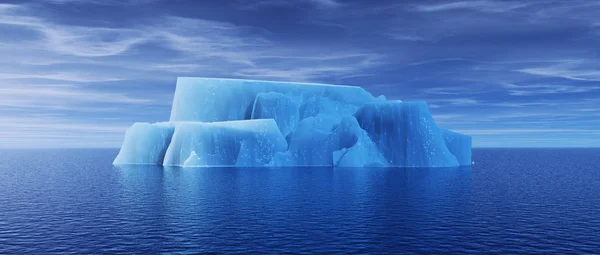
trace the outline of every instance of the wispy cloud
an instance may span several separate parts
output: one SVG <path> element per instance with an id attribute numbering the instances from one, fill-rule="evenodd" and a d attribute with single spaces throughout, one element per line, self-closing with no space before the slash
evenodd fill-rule
<path id="1" fill-rule="evenodd" d="M 600 5 L 600 2 L 595 1 L 581 0 L 562 1 L 560 0 L 550 0 L 548 1 L 541 1 L 537 8 L 531 10 L 533 16 L 539 19 L 554 19 L 563 15 L 570 15 L 570 18 L 571 19 L 589 22 L 594 22 L 598 20 L 597 9 Z M 571 15 L 572 14 L 577 14 L 575 15 Z"/>
<path id="2" fill-rule="evenodd" d="M 583 81 L 600 81 L 600 70 L 598 67 L 586 62 L 577 64 L 573 63 L 568 63 L 564 64 L 530 68 L 526 68 L 515 70 L 519 72 L 528 74 L 541 76 L 562 78 L 570 80 Z"/>
<path id="3" fill-rule="evenodd" d="M 491 12 L 496 13 L 505 12 L 528 6 L 528 4 L 511 1 L 503 1 L 481 0 L 476 0 L 472 1 L 458 1 L 445 3 L 431 4 L 418 5 L 414 7 L 414 10 L 422 12 L 436 12 L 458 10 L 472 10 L 484 12 Z"/>
<path id="4" fill-rule="evenodd" d="M 531 85 L 524 85 L 506 84 L 504 87 L 508 89 L 509 94 L 515 96 L 530 96 L 548 94 L 574 93 L 583 93 L 598 90 L 600 90 L 600 86 L 568 85 L 539 84 Z"/>
<path id="5" fill-rule="evenodd" d="M 439 87 L 427 88 L 420 90 L 427 94 L 444 95 L 456 95 L 475 94 L 484 93 L 485 91 L 480 88 L 471 86 L 453 87 L 448 86 L 446 87 Z"/>
<path id="6" fill-rule="evenodd" d="M 134 5 L 145 4 L 157 2 L 162 1 L 160 0 L 39 0 L 35 2 L 40 2 L 58 4 L 64 5 L 65 4 L 85 4 L 106 5 L 124 5 L 122 4 Z"/>
<path id="7" fill-rule="evenodd" d="M 455 120 L 464 118 L 465 116 L 461 114 L 436 114 L 438 115 L 433 115 L 433 117 L 436 121 L 441 122 L 452 120 Z M 431 108 L 431 105 L 429 105 L 429 108 Z"/>
<path id="8" fill-rule="evenodd" d="M 246 9 L 255 9 L 275 7 L 284 7 L 291 8 L 302 7 L 307 5 L 312 7 L 323 8 L 331 8 L 338 7 L 342 5 L 342 3 L 336 0 L 258 0 L 254 1 L 240 1 L 236 4 L 235 8 Z"/>
<path id="9" fill-rule="evenodd" d="M 394 39 L 400 41 L 405 41 L 416 42 L 425 41 L 427 40 L 423 37 L 415 35 L 400 33 L 390 33 L 389 36 Z"/>
<path id="10" fill-rule="evenodd" d="M 46 74 L 38 73 L 0 73 L 0 80 L 32 79 L 53 80 L 59 81 L 80 82 L 88 83 L 91 82 L 105 82 L 118 81 L 125 80 L 125 78 L 109 77 L 100 75 L 92 74 L 88 74 L 73 72 L 55 72 Z"/>
<path id="11" fill-rule="evenodd" d="M 456 131 L 471 135 L 491 135 L 514 134 L 521 134 L 542 133 L 559 133 L 564 134 L 569 133 L 584 134 L 595 135 L 600 134 L 600 130 L 578 129 L 466 129 Z"/>
<path id="12" fill-rule="evenodd" d="M 438 103 L 445 103 L 450 104 L 456 106 L 469 106 L 476 105 L 482 103 L 478 100 L 473 98 L 441 98 L 443 99 L 435 98 L 431 98 L 433 99 L 428 99 L 425 101 L 429 102 Z"/>
<path id="13" fill-rule="evenodd" d="M 234 74 L 237 76 L 251 78 L 259 77 L 268 79 L 281 80 L 313 81 L 319 78 L 338 74 L 336 75 L 351 73 L 357 70 L 353 67 L 322 66 L 317 66 L 313 67 L 292 68 L 285 70 L 279 70 L 259 68 L 254 68 L 244 69 Z"/>
<path id="14" fill-rule="evenodd" d="M 150 99 L 134 98 L 122 93 L 113 93 L 90 89 L 72 85 L 53 84 L 28 86 L 24 85 L 18 86 L 10 86 L 5 84 L 0 90 L 0 105 L 6 107 L 29 108 L 39 109 L 43 108 L 60 109 L 80 107 L 84 105 L 96 103 L 119 104 L 145 104 L 156 103 Z"/>
<path id="15" fill-rule="evenodd" d="M 17 26 L 38 32 L 42 36 L 43 41 L 34 42 L 30 47 L 52 51 L 63 54 L 86 57 L 93 57 L 117 55 L 124 52 L 134 45 L 147 40 L 140 31 L 132 29 L 94 27 L 71 26 L 61 25 L 52 23 L 32 15 L 26 14 L 30 11 L 22 6 L 10 5 L 6 8 L 0 8 L 0 24 Z M 20 46 L 28 46 L 27 44 Z"/>
<path id="16" fill-rule="evenodd" d="M 46 129 L 51 129 L 57 131 L 66 132 L 64 131 L 81 132 L 121 132 L 125 131 L 128 127 L 127 125 L 122 125 L 118 126 L 112 125 L 85 124 L 68 122 L 61 119 L 53 118 L 43 118 L 37 119 L 13 117 L 2 117 L 0 123 L 0 127 L 4 130 L 17 129 L 21 130 L 42 131 Z"/>
<path id="17" fill-rule="evenodd" d="M 577 109 L 577 111 L 582 112 L 600 112 L 600 108 L 585 108 L 581 109 Z"/>
<path id="18" fill-rule="evenodd" d="M 497 102 L 493 103 L 487 103 L 486 106 L 498 107 L 519 108 L 528 107 L 541 106 L 545 107 L 552 106 L 560 105 L 562 103 L 552 102 Z"/>
<path id="19" fill-rule="evenodd" d="M 80 123 L 54 117 L 46 117 L 35 118 L 9 117 L 0 117 L 0 129 L 3 130 L 0 134 L 0 148 L 29 148 L 33 147 L 37 148 L 76 147 L 116 147 L 121 144 L 127 125 L 121 124 L 108 124 L 96 123 L 92 124 Z"/>
<path id="20" fill-rule="evenodd" d="M 279 59 L 283 64 L 276 68 L 271 67 L 267 68 L 255 67 L 244 68 L 233 74 L 236 76 L 244 78 L 258 78 L 284 80 L 311 81 L 317 81 L 322 78 L 329 77 L 335 77 L 339 80 L 346 79 L 350 77 L 363 77 L 372 75 L 364 72 L 381 64 L 381 55 L 377 54 L 365 53 L 358 51 L 353 53 L 335 52 L 324 52 L 303 56 L 290 55 L 286 51 L 278 55 L 266 53 L 262 56 L 258 57 L 259 60 L 266 59 Z"/>
<path id="21" fill-rule="evenodd" d="M 336 0 L 307 0 L 315 4 L 321 6 L 332 7 L 336 7 L 342 4 Z"/>
<path id="22" fill-rule="evenodd" d="M 226 23 L 203 20 L 174 17 L 164 17 L 155 24 L 143 24 L 133 28 L 114 28 L 64 25 L 56 24 L 29 14 L 27 8 L 13 5 L 9 8 L 1 9 L 0 24 L 10 25 L 22 27 L 38 32 L 43 39 L 28 47 L 41 48 L 63 54 L 84 57 L 98 57 L 120 55 L 138 44 L 152 42 L 165 42 L 172 49 L 187 53 L 201 54 L 205 57 L 222 57 L 236 61 L 237 55 L 232 53 L 241 53 L 244 47 L 255 43 L 259 40 L 251 37 L 243 39 L 235 35 L 242 29 Z M 188 33 L 192 27 L 195 34 Z"/>
<path id="23" fill-rule="evenodd" d="M 254 76 L 259 77 L 262 73 L 264 78 L 275 77 L 279 73 L 297 74 L 289 78 L 302 77 L 306 79 L 320 76 L 311 74 L 331 71 L 335 74 L 348 75 L 343 70 L 358 72 L 362 68 L 370 66 L 376 55 L 368 53 L 359 53 L 363 55 L 344 56 L 332 51 L 325 54 L 318 50 L 314 54 L 310 53 L 311 49 L 290 49 L 286 46 L 263 37 L 269 33 L 263 29 L 245 26 L 238 26 L 223 22 L 168 16 L 127 28 L 77 26 L 57 24 L 30 14 L 30 10 L 22 6 L 8 5 L 0 10 L 0 24 L 9 25 L 29 29 L 42 35 L 40 40 L 30 40 L 19 46 L 37 50 L 41 49 L 58 54 L 86 58 L 96 58 L 126 55 L 135 56 L 134 48 L 139 45 L 160 45 L 176 52 L 175 57 L 185 61 L 185 67 L 180 69 L 171 67 L 182 67 L 181 63 L 168 63 L 154 64 L 145 62 L 146 68 L 153 67 L 161 71 L 173 71 L 177 73 L 197 71 L 188 62 L 195 61 L 199 63 L 214 62 L 221 64 L 221 73 L 237 73 L 241 77 Z M 11 79 L 34 78 L 81 82 L 87 82 L 96 80 L 62 73 L 38 74 L 5 74 L 0 79 Z M 105 65 L 107 62 L 122 66 L 121 62 L 104 58 L 95 64 Z M 356 56 L 363 58 L 353 62 L 332 61 Z M 107 80 L 121 80 L 129 78 L 112 76 L 103 78 Z M 333 1 L 316 1 L 323 5 L 333 5 L 338 3 Z M 301 69 L 292 73 L 289 69 Z M 267 63 L 262 60 L 268 59 L 272 60 Z M 318 62 L 328 59 L 328 63 Z M 324 67 L 317 70 L 319 65 Z M 79 62 L 78 58 L 72 62 Z"/>
<path id="24" fill-rule="evenodd" d="M 473 61 L 462 58 L 443 58 L 441 59 L 433 59 L 408 63 L 407 66 L 418 66 L 422 65 L 433 64 L 443 62 L 450 62 Z"/>

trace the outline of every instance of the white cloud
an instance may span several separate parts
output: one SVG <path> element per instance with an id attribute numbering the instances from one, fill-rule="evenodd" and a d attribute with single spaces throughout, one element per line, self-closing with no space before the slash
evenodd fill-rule
<path id="1" fill-rule="evenodd" d="M 515 96 L 529 96 L 547 94 L 552 94 L 575 93 L 583 93 L 598 90 L 600 90 L 600 86 L 564 85 L 542 84 L 528 85 L 524 85 L 506 84 L 504 87 L 508 89 L 509 94 Z"/>
<path id="2" fill-rule="evenodd" d="M 568 63 L 560 65 L 555 65 L 542 67 L 526 68 L 515 70 L 515 71 L 528 74 L 541 76 L 562 78 L 571 80 L 582 81 L 600 81 L 600 68 L 590 63 L 584 62 L 586 63 Z"/>
<path id="3" fill-rule="evenodd" d="M 0 116 L 0 129 L 3 130 L 0 134 L 0 148 L 53 148 L 76 147 L 118 147 L 121 143 L 128 125 L 124 124 L 110 123 L 96 123 L 92 124 L 80 123 L 75 122 L 67 118 L 60 118 L 49 116 L 43 116 L 35 118 Z"/>
<path id="4" fill-rule="evenodd" d="M 278 70 L 261 68 L 255 68 L 243 69 L 236 73 L 235 74 L 236 76 L 253 78 L 256 77 L 289 81 L 313 81 L 319 78 L 335 75 L 350 73 L 355 69 L 351 67 L 323 66 L 317 66 L 313 67 L 292 68 L 284 70 L 282 69 Z"/>
<path id="5" fill-rule="evenodd" d="M 440 87 L 428 88 L 422 89 L 423 92 L 428 94 L 445 95 L 457 95 L 472 94 L 476 94 L 486 92 L 476 87 L 466 86 L 462 86 L 464 87 Z"/>
<path id="6" fill-rule="evenodd" d="M 243 32 L 249 28 L 237 27 L 227 23 L 193 19 L 173 17 L 167 17 L 165 22 L 157 27 L 150 27 L 146 29 L 149 31 L 154 31 L 154 38 L 165 45 L 183 54 L 187 57 L 198 59 L 208 59 L 212 58 L 224 60 L 228 62 L 245 66 L 255 66 L 254 62 L 256 57 L 261 53 L 256 48 L 264 50 L 272 45 L 269 41 L 257 36 L 242 36 Z"/>
<path id="7" fill-rule="evenodd" d="M 436 98 L 432 99 L 429 99 L 425 100 L 426 102 L 441 103 L 445 103 L 450 104 L 456 106 L 465 106 L 481 104 L 482 102 L 476 99 L 472 98 L 444 98 L 442 99 Z"/>
<path id="8" fill-rule="evenodd" d="M 27 14 L 29 10 L 22 6 L 13 6 L 10 8 L 0 8 L 0 24 L 17 26 L 35 31 L 42 36 L 43 40 L 31 43 L 27 42 L 20 47 L 29 47 L 39 49 L 44 49 L 62 54 L 84 57 L 95 57 L 117 55 L 122 53 L 129 49 L 134 45 L 146 41 L 147 39 L 142 31 L 131 29 L 115 28 L 93 27 L 71 26 L 55 24 L 32 15 Z"/>
<path id="9" fill-rule="evenodd" d="M 298 7 L 304 4 L 319 8 L 334 8 L 338 7 L 343 4 L 336 0 L 266 0 L 244 1 L 242 0 L 237 2 L 236 7 L 242 9 L 256 9 L 272 7 L 288 7 L 286 8 Z"/>
<path id="10" fill-rule="evenodd" d="M 527 107 L 538 106 L 546 107 L 551 106 L 556 106 L 561 104 L 562 103 L 552 102 L 498 102 L 494 103 L 488 103 L 484 105 L 489 106 L 503 107 L 518 108 Z"/>
<path id="11" fill-rule="evenodd" d="M 10 4 L 0 3 L 0 11 L 5 11 L 11 9 L 18 8 L 18 5 L 12 4 Z"/>
<path id="12" fill-rule="evenodd" d="M 161 0 L 38 0 L 38 2 L 58 4 L 62 5 L 67 4 L 84 4 L 107 5 L 124 5 L 122 4 L 132 5 L 147 4 L 157 2 Z"/>
<path id="13" fill-rule="evenodd" d="M 471 60 L 470 60 L 462 58 L 443 58 L 439 59 L 433 59 L 415 62 L 413 62 L 406 65 L 409 66 L 418 66 L 422 65 L 433 64 L 441 62 L 452 62 L 459 61 L 457 62 L 466 61 L 473 61 Z"/>
<path id="14" fill-rule="evenodd" d="M 585 134 L 600 134 L 600 130 L 586 129 L 559 129 L 561 128 L 537 129 L 524 128 L 520 129 L 513 129 L 507 128 L 509 129 L 473 129 L 455 130 L 455 131 L 470 135 L 491 135 L 514 134 L 520 134 L 543 133 L 559 133 L 564 134 L 568 133 Z"/>
<path id="15" fill-rule="evenodd" d="M 425 38 L 420 36 L 407 34 L 395 33 L 391 33 L 390 36 L 392 38 L 399 41 L 407 41 L 416 42 L 423 41 L 427 40 Z"/>
<path id="16" fill-rule="evenodd" d="M 263 42 L 260 37 L 245 37 L 238 35 L 245 29 L 227 23 L 203 20 L 174 17 L 163 17 L 153 24 L 141 24 L 133 28 L 88 27 L 57 24 L 41 18 L 28 14 L 29 10 L 21 6 L 11 6 L 11 8 L 0 9 L 0 24 L 18 26 L 35 31 L 42 35 L 42 39 L 29 44 L 25 44 L 20 46 L 38 49 L 45 49 L 51 52 L 81 57 L 99 57 L 121 55 L 136 45 L 150 42 L 159 43 L 163 42 L 171 48 L 184 53 L 204 57 L 221 57 L 225 59 L 246 64 L 250 63 L 244 55 L 247 46 L 257 46 L 258 42 Z"/>
<path id="17" fill-rule="evenodd" d="M 432 116 L 433 117 L 435 121 L 440 121 L 442 122 L 452 120 L 456 120 L 461 119 L 465 117 L 465 115 L 459 114 L 437 114 Z M 435 108 L 437 107 L 432 107 L 432 105 L 428 105 L 430 109 L 431 108 Z"/>
<path id="18" fill-rule="evenodd" d="M 36 148 L 93 147 L 118 147 L 122 143 L 125 132 L 130 123 L 122 123 L 105 121 L 98 123 L 81 123 L 67 116 L 53 115 L 39 115 L 35 117 L 0 116 L 0 148 Z"/>
<path id="19" fill-rule="evenodd" d="M 110 66 L 118 68 L 120 77 L 115 77 L 114 73 L 106 75 L 106 71 L 94 70 L 95 74 L 88 77 L 81 73 L 49 72 L 29 71 L 24 69 L 22 73 L 5 73 L 0 75 L 0 79 L 47 79 L 77 82 L 112 81 L 148 77 L 148 72 L 157 71 L 181 74 L 196 72 L 211 68 L 218 73 L 229 74 L 236 73 L 243 77 L 277 77 L 287 73 L 306 80 L 322 76 L 318 73 L 329 72 L 341 75 L 356 74 L 364 68 L 372 66 L 379 56 L 354 49 L 343 49 L 332 51 L 326 47 L 317 45 L 309 46 L 305 49 L 289 46 L 264 38 L 269 32 L 259 28 L 238 26 L 223 22 L 177 17 L 162 17 L 128 28 L 88 27 L 59 24 L 33 15 L 28 7 L 11 5 L 0 10 L 0 24 L 10 25 L 36 31 L 42 38 L 18 42 L 20 55 L 13 55 L 11 61 L 31 66 L 32 63 L 63 64 L 54 60 L 60 59 L 69 63 Z M 158 59 L 154 63 L 142 60 L 134 61 L 138 56 L 133 49 L 141 43 L 166 48 L 175 52 L 171 57 Z M 0 50 L 8 52 L 17 45 L 6 42 L 3 48 L 0 44 Z M 26 49 L 37 52 L 35 60 L 28 57 Z M 205 68 L 201 69 L 194 67 L 193 62 L 202 64 Z M 123 69 L 140 71 L 145 73 L 124 72 Z M 319 4 L 333 4 L 338 2 L 324 1 Z M 341 61 L 345 58 L 356 58 L 351 61 Z M 324 66 L 319 70 L 314 66 Z M 43 48 L 46 52 L 38 52 Z M 300 70 L 292 72 L 296 67 Z"/>
<path id="20" fill-rule="evenodd" d="M 511 11 L 516 9 L 521 8 L 528 6 L 528 4 L 521 3 L 513 1 L 502 1 L 480 0 L 475 0 L 471 1 L 459 1 L 446 3 L 436 4 L 417 5 L 413 9 L 420 12 L 438 12 L 442 11 L 463 10 L 473 10 L 477 11 L 486 12 L 498 13 Z"/>
<path id="21" fill-rule="evenodd" d="M 41 73 L 0 73 L 0 80 L 5 80 L 28 79 L 35 79 L 54 80 L 58 81 L 79 82 L 83 83 L 96 82 L 106 82 L 126 80 L 123 78 L 109 77 L 100 75 L 79 73 L 75 72 L 54 72 L 52 73 L 43 74 Z"/>
<path id="22" fill-rule="evenodd" d="M 126 125 L 106 125 L 90 124 L 72 123 L 68 122 L 63 119 L 53 118 L 43 118 L 37 119 L 13 117 L 2 117 L 0 120 L 0 129 L 7 130 L 20 130 L 43 131 L 39 133 L 44 133 L 44 130 L 51 130 L 63 132 L 65 131 L 82 132 L 97 132 L 110 133 L 123 132 L 130 126 Z"/>
<path id="23" fill-rule="evenodd" d="M 338 1 L 334 0 L 307 0 L 319 6 L 330 7 L 336 7 L 340 5 L 341 5 Z"/>
<path id="24" fill-rule="evenodd" d="M 96 103 L 113 104 L 150 104 L 157 103 L 150 99 L 134 98 L 122 93 L 107 92 L 87 89 L 82 87 L 71 85 L 58 85 L 54 84 L 44 85 L 32 85 L 10 86 L 5 84 L 0 90 L 0 106 L 18 108 L 32 108 L 37 110 L 46 109 L 63 110 L 80 108 L 84 105 Z"/>

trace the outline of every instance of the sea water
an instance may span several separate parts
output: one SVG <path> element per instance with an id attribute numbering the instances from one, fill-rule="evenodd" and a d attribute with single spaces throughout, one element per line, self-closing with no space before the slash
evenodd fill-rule
<path id="1" fill-rule="evenodd" d="M 113 166 L 112 161 L 119 151 L 115 149 L 71 149 L 67 150 L 0 150 L 0 254 L 74 253 L 78 254 L 107 253 L 141 254 L 178 252 L 189 253 L 215 252 L 220 253 L 446 253 L 544 253 L 548 254 L 581 253 L 600 253 L 600 149 L 473 149 L 474 166 L 450 168 L 167 168 L 152 166 Z"/>

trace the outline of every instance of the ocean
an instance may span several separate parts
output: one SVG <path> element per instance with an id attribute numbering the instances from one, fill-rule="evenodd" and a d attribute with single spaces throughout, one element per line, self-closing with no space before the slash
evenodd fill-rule
<path id="1" fill-rule="evenodd" d="M 384 254 L 494 253 L 498 254 L 527 253 L 558 254 L 575 253 L 600 253 L 600 149 L 473 149 L 474 166 L 454 168 L 393 168 L 385 169 L 343 168 L 167 168 L 151 166 L 114 167 L 111 162 L 119 151 L 115 149 L 67 149 L 63 150 L 0 150 L 0 254 L 62 254 L 249 253 L 270 254 L 293 253 L 361 253 Z"/>

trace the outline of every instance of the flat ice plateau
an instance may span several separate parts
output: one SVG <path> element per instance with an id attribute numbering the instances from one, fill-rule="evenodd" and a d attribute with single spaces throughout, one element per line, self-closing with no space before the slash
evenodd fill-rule
<path id="1" fill-rule="evenodd" d="M 169 122 L 155 123 L 136 123 L 127 130 L 123 144 L 114 164 L 145 164 L 187 167 L 330 166 L 347 167 L 451 167 L 471 164 L 471 137 L 437 127 L 425 102 L 402 102 L 398 100 L 387 100 L 382 96 L 376 98 L 360 87 L 318 84 L 208 78 L 179 77 L 177 84 Z"/>

